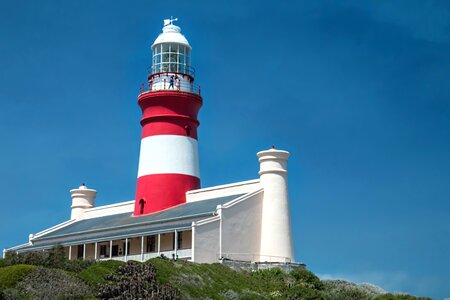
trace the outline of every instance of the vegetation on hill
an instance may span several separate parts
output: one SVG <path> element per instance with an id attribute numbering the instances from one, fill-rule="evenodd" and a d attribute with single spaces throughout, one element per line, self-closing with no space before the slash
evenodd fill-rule
<path id="1" fill-rule="evenodd" d="M 310 271 L 298 269 L 287 273 L 278 269 L 262 270 L 254 272 L 237 272 L 220 264 L 197 264 L 179 260 L 175 261 L 164 258 L 155 258 L 143 263 L 135 262 L 103 261 L 99 262 L 75 260 L 71 261 L 67 260 L 61 247 L 48 252 L 39 252 L 17 255 L 10 255 L 5 259 L 0 259 L 0 299 L 152 299 L 257 299 L 354 300 L 409 300 L 430 298 L 419 298 L 408 295 L 388 294 L 378 287 L 368 284 L 356 284 L 340 280 L 321 280 Z"/>

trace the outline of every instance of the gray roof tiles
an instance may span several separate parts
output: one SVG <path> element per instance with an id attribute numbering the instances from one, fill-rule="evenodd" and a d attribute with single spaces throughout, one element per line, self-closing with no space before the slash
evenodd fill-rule
<path id="1" fill-rule="evenodd" d="M 91 240 L 98 240 L 116 237 L 123 235 L 130 236 L 178 229 L 189 228 L 192 222 L 197 220 L 206 218 L 215 212 L 217 205 L 226 203 L 238 198 L 244 194 L 234 195 L 187 203 L 159 212 L 137 217 L 133 217 L 131 213 L 124 213 L 82 220 L 70 224 L 66 226 L 33 239 L 35 246 L 25 247 L 28 249 L 47 246 L 55 242 L 55 239 L 62 243 L 71 243 L 81 241 L 81 237 Z"/>

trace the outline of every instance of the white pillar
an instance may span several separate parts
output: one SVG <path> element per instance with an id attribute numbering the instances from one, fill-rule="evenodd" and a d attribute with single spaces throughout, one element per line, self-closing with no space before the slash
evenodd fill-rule
<path id="1" fill-rule="evenodd" d="M 5 260 L 6 256 L 6 249 L 3 249 L 3 257 Z"/>
<path id="2" fill-rule="evenodd" d="M 128 257 L 128 238 L 126 238 L 125 241 L 125 261 L 127 261 Z"/>
<path id="3" fill-rule="evenodd" d="M 73 259 L 72 258 L 72 245 L 70 245 L 69 248 L 69 260 Z"/>
<path id="4" fill-rule="evenodd" d="M 260 260 L 267 260 L 268 255 L 270 260 L 283 262 L 285 257 L 294 262 L 293 244 L 292 239 L 289 204 L 287 163 L 290 152 L 273 149 L 259 152 L 257 154 L 260 164 L 260 184 L 264 190 L 262 220 L 261 245 L 260 252 L 261 256 Z"/>
<path id="5" fill-rule="evenodd" d="M 162 255 L 161 254 L 160 242 L 161 240 L 159 232 L 158 235 L 158 256 Z"/>
<path id="6" fill-rule="evenodd" d="M 98 256 L 98 252 L 97 254 L 98 250 L 98 242 L 95 242 L 95 252 L 94 259 L 97 260 Z"/>
<path id="7" fill-rule="evenodd" d="M 144 259 L 144 236 L 142 236 L 141 239 L 141 260 L 143 263 Z"/>
<path id="8" fill-rule="evenodd" d="M 86 244 L 83 244 L 83 260 L 87 259 L 86 258 Z"/>
<path id="9" fill-rule="evenodd" d="M 175 258 L 176 260 L 178 245 L 178 232 L 179 231 L 175 230 L 174 235 L 174 248 Z"/>
<path id="10" fill-rule="evenodd" d="M 110 248 L 109 251 L 110 249 L 109 253 L 110 251 L 109 256 L 110 260 L 112 257 L 112 240 L 110 240 Z"/>
<path id="11" fill-rule="evenodd" d="M 191 261 L 195 262 L 195 231 L 196 223 L 194 222 L 192 222 L 192 226 L 191 243 Z"/>

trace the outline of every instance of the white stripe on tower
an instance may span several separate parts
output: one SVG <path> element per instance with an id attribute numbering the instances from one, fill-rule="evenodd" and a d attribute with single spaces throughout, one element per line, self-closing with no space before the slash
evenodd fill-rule
<path id="1" fill-rule="evenodd" d="M 141 144 L 138 173 L 138 178 L 142 176 L 156 174 L 181 174 L 188 175 L 200 178 L 199 169 L 198 147 L 198 143 L 196 139 L 190 137 L 177 135 L 154 135 L 142 139 Z"/>

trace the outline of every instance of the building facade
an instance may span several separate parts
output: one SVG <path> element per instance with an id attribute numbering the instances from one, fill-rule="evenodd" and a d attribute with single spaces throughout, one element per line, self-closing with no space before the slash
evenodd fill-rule
<path id="1" fill-rule="evenodd" d="M 96 191 L 83 185 L 70 191 L 72 197 L 71 216 L 70 220 L 35 234 L 30 234 L 28 243 L 4 250 L 4 254 L 9 251 L 20 253 L 32 251 L 44 251 L 59 245 L 63 246 L 69 259 L 109 259 L 145 261 L 150 258 L 164 255 L 168 257 L 210 263 L 227 259 L 256 262 L 295 263 L 290 218 L 287 163 L 290 153 L 272 148 L 256 153 L 260 163 L 259 178 L 247 181 L 205 188 L 200 188 L 200 182 L 197 129 L 199 125 L 197 116 L 203 102 L 199 87 L 194 82 L 195 72 L 191 65 L 190 55 L 192 48 L 178 26 L 171 20 L 165 20 L 162 32 L 152 45 L 152 65 L 148 79 L 148 90 L 142 90 L 138 98 L 138 103 L 142 110 L 142 134 L 135 200 L 97 207 L 95 205 Z"/>

